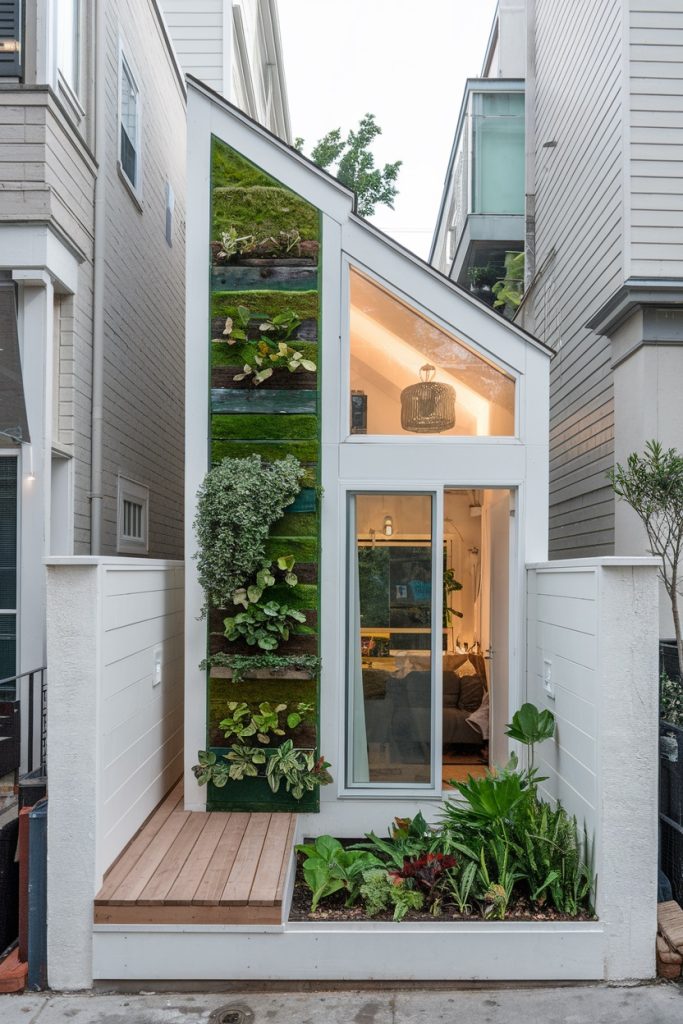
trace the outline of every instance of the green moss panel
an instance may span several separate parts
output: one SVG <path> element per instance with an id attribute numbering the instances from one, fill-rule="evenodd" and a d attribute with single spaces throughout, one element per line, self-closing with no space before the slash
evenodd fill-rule
<path id="1" fill-rule="evenodd" d="M 231 345 L 214 341 L 211 346 L 211 366 L 244 364 L 248 357 L 250 361 L 256 351 L 256 344 L 241 344 Z M 319 352 L 317 344 L 300 342 L 295 339 L 288 343 L 294 350 L 301 353 L 304 358 L 312 360 L 317 366 Z"/>
<path id="2" fill-rule="evenodd" d="M 302 514 L 290 511 L 291 505 L 282 518 L 274 523 L 270 530 L 270 536 L 307 537 L 317 537 L 318 528 L 317 530 L 318 518 L 316 514 Z"/>
<path id="3" fill-rule="evenodd" d="M 318 562 L 318 547 L 317 538 L 270 537 L 266 543 L 266 557 L 273 560 L 286 555 L 293 555 L 297 563 Z M 281 653 L 287 653 L 285 646 Z"/>
<path id="4" fill-rule="evenodd" d="M 226 457 L 243 457 L 255 452 L 270 461 L 293 453 L 306 471 L 299 496 L 271 530 L 264 553 L 272 561 L 283 555 L 293 556 L 301 580 L 294 589 L 281 582 L 267 592 L 269 598 L 305 611 L 308 623 L 275 653 L 318 655 L 319 586 L 318 581 L 320 507 L 319 499 L 319 375 L 306 374 L 304 378 L 281 371 L 261 388 L 235 385 L 225 367 L 240 366 L 254 354 L 255 344 L 255 339 L 232 347 L 222 340 L 209 341 L 212 368 L 211 409 L 211 457 L 213 464 Z M 264 261 L 256 266 L 230 262 L 210 267 L 212 288 L 207 337 L 221 339 L 225 317 L 236 319 L 238 305 L 250 310 L 250 334 L 255 334 L 260 322 L 291 310 L 302 320 L 302 340 L 292 339 L 290 344 L 319 366 L 320 357 L 318 267 L 308 263 L 286 266 L 279 260 Z M 297 231 L 302 240 L 320 240 L 320 212 L 214 137 L 212 147 L 212 240 L 218 240 L 221 231 L 234 227 L 239 235 L 251 235 L 260 240 L 284 231 Z M 317 744 L 319 679 L 257 679 L 237 683 L 209 676 L 207 698 L 207 744 L 224 753 L 227 742 L 218 728 L 230 699 L 257 705 L 263 700 L 292 706 L 301 701 L 316 705 L 316 720 L 302 724 L 289 734 L 297 745 L 308 748 Z M 297 803 L 282 790 L 274 796 L 263 778 L 228 784 L 223 790 L 208 786 L 208 810 L 317 811 L 319 804 L 318 790 Z M 222 634 L 222 622 L 211 618 L 209 652 L 218 650 L 250 657 L 259 651 L 242 643 L 229 644 Z M 273 737 L 271 750 L 280 740 Z"/>
<path id="5" fill-rule="evenodd" d="M 269 318 L 291 310 L 302 320 L 317 318 L 319 310 L 319 295 L 317 290 L 292 292 L 264 290 L 251 290 L 247 291 L 216 291 L 211 296 L 211 317 L 237 317 L 237 306 L 246 306 L 255 318 Z"/>
<path id="6" fill-rule="evenodd" d="M 287 189 L 262 184 L 217 186 L 214 181 L 213 195 L 212 240 L 218 240 L 222 232 L 234 227 L 240 237 L 251 235 L 259 239 L 276 236 L 281 232 L 297 231 L 303 240 L 314 240 L 318 238 L 319 230 L 318 211 L 305 201 Z"/>
<path id="7" fill-rule="evenodd" d="M 309 440 L 317 438 L 317 417 L 310 415 L 284 415 L 279 414 L 261 415 L 238 414 L 234 415 L 219 414 L 212 417 L 212 435 L 214 439 L 237 440 Z"/>
<path id="8" fill-rule="evenodd" d="M 318 458 L 318 450 L 319 446 L 317 440 L 303 440 L 299 441 L 285 440 L 279 442 L 275 441 L 253 441 L 213 440 L 212 445 L 212 457 L 215 462 L 225 458 L 241 458 L 253 453 L 260 454 L 266 461 L 273 461 L 283 458 L 288 454 L 292 454 L 303 463 L 315 463 Z"/>

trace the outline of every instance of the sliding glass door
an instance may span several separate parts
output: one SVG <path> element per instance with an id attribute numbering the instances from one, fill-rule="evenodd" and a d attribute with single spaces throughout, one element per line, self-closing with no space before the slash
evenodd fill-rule
<path id="1" fill-rule="evenodd" d="M 434 766 L 435 644 L 441 641 L 442 630 L 437 627 L 435 546 L 434 541 L 435 495 L 421 493 L 360 493 L 349 496 L 348 650 L 347 786 L 352 787 L 432 787 Z"/>

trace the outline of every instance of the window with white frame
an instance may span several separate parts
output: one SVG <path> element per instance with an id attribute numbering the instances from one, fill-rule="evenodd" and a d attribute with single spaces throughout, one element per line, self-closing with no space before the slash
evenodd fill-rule
<path id="1" fill-rule="evenodd" d="M 119 114 L 120 125 L 119 140 L 119 161 L 122 172 L 135 191 L 139 190 L 140 174 L 140 97 L 134 76 L 125 57 L 121 52 L 120 59 L 120 81 Z"/>
<path id="2" fill-rule="evenodd" d="M 79 91 L 80 59 L 80 0 L 57 0 L 58 67 L 60 75 L 74 94 L 78 95 Z"/>
<path id="3" fill-rule="evenodd" d="M 121 553 L 135 554 L 146 553 L 148 549 L 149 507 L 149 488 L 120 476 L 118 480 L 117 522 L 117 551 Z"/>

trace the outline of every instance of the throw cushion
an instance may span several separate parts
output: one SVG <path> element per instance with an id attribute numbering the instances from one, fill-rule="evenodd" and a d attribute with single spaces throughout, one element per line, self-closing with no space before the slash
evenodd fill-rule
<path id="1" fill-rule="evenodd" d="M 478 675 L 473 676 L 467 676 L 461 679 L 459 707 L 464 710 L 472 712 L 479 708 L 482 702 L 485 688 L 481 679 Z"/>
<path id="2" fill-rule="evenodd" d="M 461 681 L 459 677 L 455 672 L 449 671 L 443 671 L 443 707 L 458 708 L 461 689 Z"/>
<path id="3" fill-rule="evenodd" d="M 468 658 L 457 671 L 461 678 L 466 677 L 476 676 L 478 675 L 477 671 Z"/>

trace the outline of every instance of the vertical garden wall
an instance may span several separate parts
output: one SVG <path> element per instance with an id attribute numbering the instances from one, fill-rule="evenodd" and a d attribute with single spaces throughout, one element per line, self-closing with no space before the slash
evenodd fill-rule
<path id="1" fill-rule="evenodd" d="M 275 793 L 265 777 L 269 758 L 280 754 L 282 747 L 318 759 L 319 648 L 317 627 L 319 596 L 319 436 L 320 355 L 318 342 L 320 212 L 214 137 L 212 147 L 210 366 L 210 449 L 212 465 L 259 454 L 264 466 L 294 455 L 302 469 L 295 499 L 269 527 L 265 548 L 266 586 L 255 607 L 275 604 L 295 611 L 288 621 L 288 636 L 263 639 L 263 630 L 233 623 L 226 631 L 225 620 L 255 610 L 245 596 L 243 605 L 208 608 L 207 667 L 207 750 L 216 755 L 219 775 L 211 774 L 208 785 L 208 809 L 279 810 L 317 810 L 318 784 L 300 793 L 284 779 Z M 241 760 L 233 752 L 246 749 L 259 752 L 239 779 Z M 242 589 L 264 584 L 264 577 L 239 580 Z M 248 464 L 231 464 L 239 479 Z"/>

